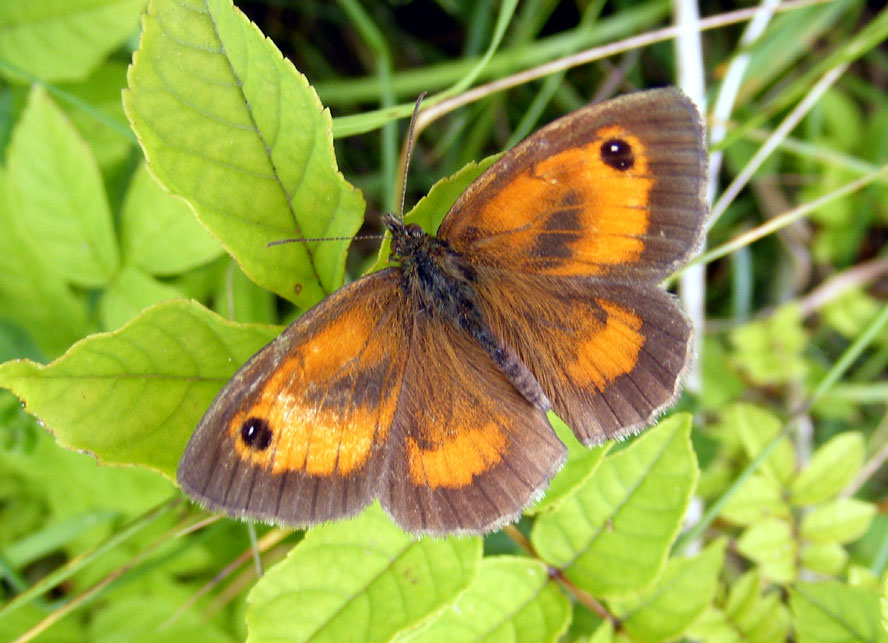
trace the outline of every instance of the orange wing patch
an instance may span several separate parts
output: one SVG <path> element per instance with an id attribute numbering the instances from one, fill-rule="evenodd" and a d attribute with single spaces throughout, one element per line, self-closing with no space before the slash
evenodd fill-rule
<path id="1" fill-rule="evenodd" d="M 578 386 L 592 386 L 601 392 L 619 376 L 631 373 L 638 363 L 640 353 L 646 341 L 641 331 L 642 319 L 630 310 L 612 302 L 597 298 L 596 302 L 606 313 L 606 319 L 603 323 L 591 325 L 584 330 L 585 334 L 578 339 L 575 349 L 575 359 L 566 365 L 568 373 Z"/>
<path id="2" fill-rule="evenodd" d="M 376 443 L 386 439 L 395 412 L 397 387 L 380 385 L 397 379 L 396 367 L 389 358 L 391 334 L 378 332 L 378 315 L 368 315 L 366 310 L 355 308 L 347 314 L 330 319 L 307 341 L 295 346 L 263 385 L 253 404 L 233 415 L 228 425 L 228 431 L 242 460 L 276 474 L 292 471 L 301 471 L 315 476 L 348 475 L 366 463 Z M 244 424 L 249 418 L 262 418 L 271 429 L 271 444 L 263 450 L 252 449 L 239 438 Z M 362 396 L 360 389 L 370 385 L 378 388 Z"/>
<path id="3" fill-rule="evenodd" d="M 424 485 L 433 488 L 458 488 L 470 485 L 475 476 L 487 471 L 500 462 L 507 449 L 507 441 L 505 432 L 493 422 L 481 428 L 462 429 L 430 448 L 423 448 L 412 438 L 407 438 L 407 452 L 411 479 L 414 485 Z"/>
<path id="4" fill-rule="evenodd" d="M 610 266 L 638 262 L 645 248 L 644 235 L 648 232 L 650 194 L 656 180 L 650 174 L 643 141 L 617 126 L 599 129 L 589 143 L 547 156 L 511 177 L 510 181 L 478 206 L 476 212 L 465 221 L 477 230 L 454 230 L 442 234 L 456 236 L 451 242 L 457 251 L 463 251 L 463 242 L 470 242 L 472 255 L 489 253 L 497 264 L 555 276 L 584 276 L 606 273 Z M 605 160 L 602 149 L 609 141 L 617 141 L 632 151 L 632 166 L 628 169 L 615 167 Z"/>

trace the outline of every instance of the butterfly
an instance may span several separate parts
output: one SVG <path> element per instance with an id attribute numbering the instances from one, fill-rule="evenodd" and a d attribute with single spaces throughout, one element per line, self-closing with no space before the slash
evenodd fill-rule
<path id="1" fill-rule="evenodd" d="M 704 229 L 706 157 L 702 120 L 692 102 L 674 87 L 630 94 L 579 109 L 542 128 L 499 158 L 454 203 L 434 236 L 391 215 L 383 219 L 391 238 L 392 265 L 344 286 L 310 309 L 240 368 L 214 400 L 190 440 L 177 472 L 181 487 L 204 506 L 237 517 L 301 527 L 352 516 L 376 499 L 401 528 L 414 533 L 485 533 L 517 519 L 564 463 L 566 450 L 549 423 L 546 412 L 555 411 L 586 446 L 639 432 L 677 398 L 680 380 L 690 361 L 692 326 L 673 298 L 657 285 L 700 247 Z"/>

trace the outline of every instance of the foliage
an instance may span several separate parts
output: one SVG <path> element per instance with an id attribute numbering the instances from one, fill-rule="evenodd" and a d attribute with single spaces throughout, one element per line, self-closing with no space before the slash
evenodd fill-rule
<path id="1" fill-rule="evenodd" d="M 720 183 L 728 186 L 769 142 L 781 121 L 809 97 L 819 98 L 736 196 L 721 205 L 708 238 L 705 325 L 698 373 L 701 381 L 659 425 L 625 444 L 586 449 L 553 417 L 570 457 L 546 494 L 517 526 L 483 537 L 420 539 L 403 533 L 374 505 L 355 519 L 299 533 L 257 525 L 254 546 L 267 572 L 257 581 L 248 529 L 227 518 L 193 528 L 206 514 L 184 502 L 171 482 L 184 445 L 209 402 L 236 368 L 292 318 L 343 283 L 384 262 L 387 245 L 314 241 L 266 247 L 267 242 L 296 237 L 351 237 L 361 228 L 377 233 L 379 211 L 396 203 L 397 117 L 408 116 L 417 93 L 429 90 L 428 106 L 463 97 L 456 84 L 504 79 L 548 60 L 567 60 L 568 68 L 499 92 L 490 89 L 420 133 L 408 194 L 412 219 L 432 231 L 451 202 L 497 153 L 544 122 L 605 94 L 674 82 L 675 51 L 662 41 L 593 65 L 570 62 L 570 54 L 664 26 L 672 15 L 666 3 L 406 3 L 300 3 L 293 9 L 252 2 L 249 16 L 222 0 L 80 0 L 2 5 L 0 20 L 0 362 L 0 460 L 0 638 L 33 637 L 49 640 L 234 640 L 238 639 L 497 640 L 888 640 L 888 531 L 885 459 L 888 455 L 887 237 L 888 92 L 884 86 L 888 10 L 850 0 L 794 8 L 770 17 L 761 36 L 744 43 L 735 25 L 704 32 L 705 62 L 678 50 L 682 65 L 702 65 L 712 84 L 711 115 L 740 67 L 735 108 L 710 123 L 727 127 Z"/>

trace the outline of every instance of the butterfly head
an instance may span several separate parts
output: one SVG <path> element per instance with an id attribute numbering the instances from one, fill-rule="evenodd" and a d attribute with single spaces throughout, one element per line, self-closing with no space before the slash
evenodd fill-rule
<path id="1" fill-rule="evenodd" d="M 425 244 L 429 236 L 418 224 L 404 224 L 402 220 L 394 215 L 390 214 L 386 214 L 383 218 L 383 223 L 392 236 L 391 247 L 392 255 L 394 259 L 400 259 L 414 255 L 421 246 Z"/>

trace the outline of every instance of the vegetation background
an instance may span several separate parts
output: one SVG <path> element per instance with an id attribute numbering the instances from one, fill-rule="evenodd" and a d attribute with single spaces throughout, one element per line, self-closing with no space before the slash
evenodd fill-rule
<path id="1" fill-rule="evenodd" d="M 275 1 L 181 0 L 70 0 L 0 4 L 0 363 L 0 475 L 0 639 L 68 641 L 295 639 L 557 640 L 888 640 L 888 472 L 888 278 L 888 12 L 881 3 L 850 0 L 749 4 L 664 2 Z M 681 277 L 681 294 L 700 330 L 700 359 L 677 410 L 636 440 L 595 450 L 570 445 L 570 461 L 545 499 L 517 525 L 483 538 L 417 540 L 400 533 L 376 507 L 354 520 L 302 533 L 211 518 L 185 501 L 173 483 L 176 463 L 198 418 L 234 368 L 321 294 L 377 262 L 378 241 L 327 244 L 309 262 L 301 243 L 266 250 L 266 241 L 292 236 L 294 212 L 304 230 L 346 235 L 380 231 L 380 213 L 397 209 L 397 158 L 414 98 L 428 90 L 427 114 L 408 181 L 408 207 L 449 175 L 411 215 L 432 228 L 484 157 L 506 149 L 539 126 L 592 100 L 670 83 L 705 101 L 712 146 L 713 218 L 706 251 Z M 268 171 L 281 187 L 298 175 L 309 177 L 290 203 L 259 181 Z M 268 142 L 273 127 L 279 155 L 270 171 Z M 233 212 L 247 202 L 250 215 L 234 222 Z M 319 274 L 293 290 L 294 275 Z"/>

